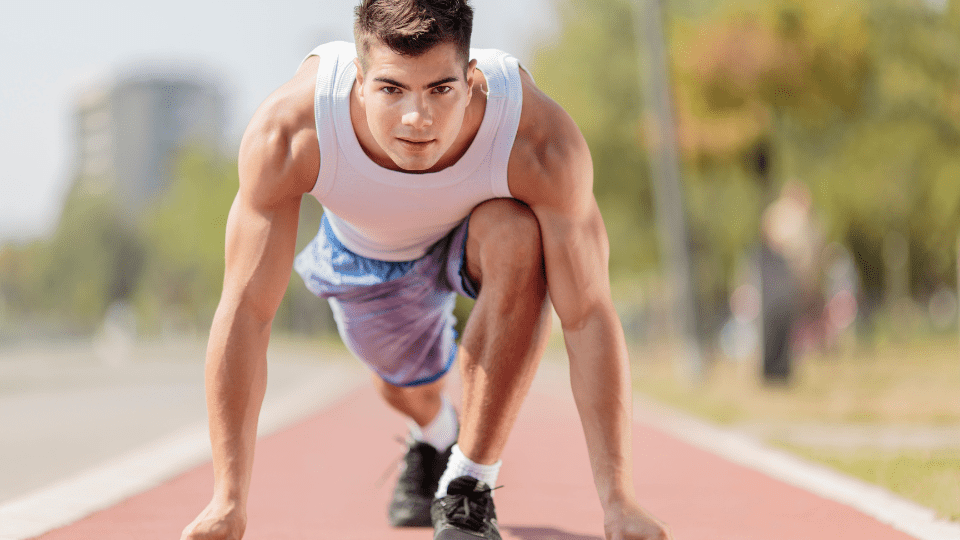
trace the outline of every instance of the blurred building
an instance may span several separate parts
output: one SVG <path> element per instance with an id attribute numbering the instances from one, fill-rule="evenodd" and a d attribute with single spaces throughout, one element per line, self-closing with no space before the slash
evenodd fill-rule
<path id="1" fill-rule="evenodd" d="M 75 130 L 77 187 L 83 192 L 92 194 L 115 193 L 123 207 L 130 212 L 136 212 L 172 182 L 177 151 L 185 146 L 196 145 L 214 149 L 220 149 L 224 138 L 225 100 L 215 80 L 196 71 L 192 72 L 184 69 L 156 67 L 143 69 L 117 76 L 113 80 L 92 85 L 81 92 L 77 99 L 75 113 Z"/>

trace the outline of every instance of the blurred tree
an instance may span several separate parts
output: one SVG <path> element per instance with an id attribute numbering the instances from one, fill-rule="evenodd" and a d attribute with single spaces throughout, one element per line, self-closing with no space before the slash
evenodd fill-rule
<path id="1" fill-rule="evenodd" d="M 141 216 L 141 228 L 147 248 L 146 266 L 142 280 L 138 284 L 136 296 L 137 311 L 143 325 L 148 331 L 185 332 L 205 332 L 211 322 L 221 295 L 224 269 L 224 249 L 226 222 L 230 207 L 236 195 L 239 181 L 236 161 L 199 148 L 190 148 L 183 151 L 179 158 L 174 182 Z M 274 322 L 274 330 L 307 333 L 329 331 L 332 323 L 326 303 L 313 296 L 301 283 L 299 276 L 294 275 Z M 301 208 L 297 245 L 301 249 L 317 232 L 321 210 L 315 201 L 305 200 Z"/>
<path id="2" fill-rule="evenodd" d="M 40 268 L 40 261 L 44 245 L 37 240 L 27 245 L 8 244 L 0 248 L 0 338 L 19 336 L 24 330 L 24 326 L 29 323 L 28 318 L 33 318 L 35 312 L 31 307 L 37 294 L 36 290 L 39 280 L 37 276 Z"/>
<path id="3" fill-rule="evenodd" d="M 692 222 L 696 234 L 701 298 L 712 299 L 712 328 L 719 328 L 729 312 L 726 299 L 740 259 L 759 239 L 761 211 L 774 200 L 787 169 L 781 161 L 794 141 L 785 140 L 787 123 L 806 133 L 821 133 L 835 129 L 862 111 L 870 64 L 867 52 L 868 34 L 859 5 L 833 2 L 794 2 L 790 0 L 737 8 L 709 19 L 677 23 L 673 32 L 677 95 L 678 139 L 686 159 L 691 182 Z M 763 290 L 770 290 L 767 273 L 762 272 Z M 718 208 L 716 201 L 734 203 Z M 768 248 L 757 253 L 773 253 Z"/>
<path id="4" fill-rule="evenodd" d="M 710 21 L 696 20 L 677 26 L 677 50 L 679 138 L 696 175 L 724 182 L 737 177 L 743 155 L 750 155 L 756 145 L 768 140 L 782 159 L 774 164 L 776 180 L 798 176 L 813 187 L 819 212 L 826 218 L 828 236 L 854 247 L 867 295 L 873 304 L 883 297 L 884 273 L 880 247 L 889 231 L 898 231 L 909 238 L 913 293 L 920 296 L 953 279 L 953 249 L 960 219 L 960 186 L 957 182 L 960 97 L 960 38 L 956 2 L 945 13 L 929 9 L 929 3 L 901 0 L 878 1 L 867 4 L 844 2 L 798 2 L 783 0 L 760 5 L 750 2 L 736 4 L 732 11 Z M 771 186 L 757 186 L 759 200 L 769 199 Z M 708 216 L 695 209 L 694 218 Z M 730 230 L 724 225 L 706 230 Z"/>
<path id="5" fill-rule="evenodd" d="M 816 0 L 805 2 L 783 0 L 765 4 L 755 10 L 734 12 L 712 21 L 696 21 L 677 25 L 674 35 L 678 93 L 680 97 L 677 102 L 681 143 L 689 160 L 707 167 L 715 161 L 735 162 L 759 142 L 776 137 L 783 121 L 793 121 L 819 134 L 861 111 L 870 67 L 866 21 L 859 4 Z"/>
<path id="6" fill-rule="evenodd" d="M 139 332 L 149 335 L 160 333 L 204 333 L 209 326 L 223 287 L 225 222 L 238 185 L 236 161 L 202 148 L 186 148 L 179 154 L 173 183 L 136 216 L 119 208 L 112 193 L 90 194 L 82 191 L 83 182 L 75 182 L 53 237 L 23 246 L 4 246 L 0 251 L 0 335 L 21 335 L 32 327 L 47 333 L 89 335 L 100 327 L 109 307 L 116 302 L 132 304 L 137 315 Z M 274 323 L 274 330 L 313 334 L 330 332 L 334 325 L 327 303 L 311 295 L 295 274 Z M 297 245 L 300 249 L 316 234 L 322 209 L 314 200 L 303 201 Z"/>
<path id="7" fill-rule="evenodd" d="M 889 231 L 898 231 L 908 239 L 912 293 L 921 298 L 943 283 L 953 284 L 956 268 L 954 248 L 960 222 L 960 24 L 960 1 L 878 0 L 871 2 L 816 0 L 737 0 L 721 4 L 696 0 L 677 0 L 670 35 L 674 70 L 678 136 L 685 160 L 684 181 L 701 298 L 713 297 L 721 304 L 740 257 L 757 239 L 760 211 L 783 181 L 794 177 L 811 187 L 827 240 L 838 240 L 854 250 L 867 298 L 876 302 L 884 296 L 882 245 Z M 556 40 L 543 46 L 532 65 L 538 84 L 570 113 L 586 136 L 594 158 L 595 190 L 610 231 L 612 275 L 629 278 L 656 266 L 656 247 L 642 129 L 636 50 L 630 0 L 558 0 L 562 31 Z M 769 185 L 762 185 L 749 159 L 762 144 L 773 150 Z"/>
<path id="8" fill-rule="evenodd" d="M 886 282 L 881 247 L 889 235 L 903 235 L 908 241 L 910 291 L 916 299 L 924 299 L 940 286 L 955 282 L 955 246 L 960 220 L 960 134 L 960 28 L 955 1 L 946 13 L 931 9 L 932 2 L 890 0 L 871 2 L 867 20 L 871 36 L 869 50 L 872 61 L 866 95 L 867 107 L 852 120 L 826 136 L 793 131 L 793 170 L 809 180 L 816 191 L 832 237 L 855 247 L 869 307 L 876 307 L 885 296 Z"/>
<path id="9" fill-rule="evenodd" d="M 20 320 L 71 333 L 90 333 L 98 327 L 110 304 L 129 299 L 142 270 L 143 244 L 127 224 L 112 197 L 81 192 L 78 181 L 68 197 L 58 225 L 51 239 L 36 242 L 19 249 L 8 247 L 0 259 L 0 290 L 6 299 L 8 307 Z"/>
<path id="10" fill-rule="evenodd" d="M 871 22 L 874 32 L 874 54 L 876 58 L 875 107 L 858 129 L 859 140 L 851 138 L 845 150 L 862 157 L 861 182 L 880 186 L 878 198 L 885 207 L 875 209 L 873 222 L 883 228 L 874 227 L 870 234 L 875 237 L 894 231 L 908 238 L 911 273 L 911 293 L 924 299 L 943 283 L 954 283 L 955 254 L 951 248 L 955 245 L 960 221 L 960 108 L 960 31 L 957 2 L 949 2 L 949 11 L 942 11 L 944 3 L 890 0 L 872 4 Z M 857 212 L 861 217 L 866 201 L 857 200 L 847 188 L 848 206 L 859 206 Z M 844 163 L 846 170 L 851 171 L 850 163 Z"/>
<path id="11" fill-rule="evenodd" d="M 224 268 L 224 233 L 227 215 L 238 186 L 236 164 L 201 148 L 189 148 L 180 153 L 173 183 L 140 215 L 140 228 L 148 246 L 144 279 L 138 284 L 136 297 L 138 314 L 144 327 L 155 331 L 165 326 L 176 332 L 198 330 L 208 326 L 219 300 Z"/>

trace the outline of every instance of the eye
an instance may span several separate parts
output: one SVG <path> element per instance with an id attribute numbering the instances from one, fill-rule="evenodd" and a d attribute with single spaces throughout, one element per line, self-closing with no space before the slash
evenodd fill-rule
<path id="1" fill-rule="evenodd" d="M 382 88 L 381 87 L 380 91 L 388 95 L 398 95 L 403 90 L 399 88 L 394 86 L 386 86 Z"/>
<path id="2" fill-rule="evenodd" d="M 444 94 L 449 93 L 452 89 L 452 87 L 448 86 L 438 86 L 433 88 L 433 93 L 438 94 Z"/>

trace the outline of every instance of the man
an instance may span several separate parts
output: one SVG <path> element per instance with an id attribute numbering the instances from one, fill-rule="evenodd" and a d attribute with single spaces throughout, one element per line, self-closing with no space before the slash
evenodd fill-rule
<path id="1" fill-rule="evenodd" d="M 608 246 L 604 226 L 592 192 L 592 166 L 588 148 L 570 116 L 541 92 L 513 58 L 498 51 L 469 50 L 472 11 L 465 0 L 364 0 L 356 10 L 355 45 L 334 42 L 315 49 L 292 78 L 259 107 L 243 138 L 239 155 L 240 187 L 227 222 L 225 283 L 208 345 L 206 378 L 215 478 L 213 501 L 184 531 L 184 539 L 240 538 L 243 534 L 258 415 L 265 388 L 266 350 L 272 321 L 294 265 L 294 248 L 301 195 L 311 193 L 326 207 L 320 233 L 295 262 L 309 289 L 330 300 L 341 336 L 352 351 L 375 371 L 378 389 L 388 403 L 411 419 L 411 439 L 405 466 L 389 509 L 391 524 L 434 526 L 436 539 L 500 539 L 492 497 L 502 451 L 544 349 L 550 325 L 548 294 L 560 318 L 569 354 L 572 384 L 604 513 L 607 539 L 666 539 L 665 529 L 637 505 L 631 479 L 629 366 L 622 331 L 611 302 L 607 272 Z M 460 419 L 442 392 L 442 376 L 458 357 L 464 391 Z M 477 298 L 458 351 L 454 341 L 452 309 L 455 293 Z"/>

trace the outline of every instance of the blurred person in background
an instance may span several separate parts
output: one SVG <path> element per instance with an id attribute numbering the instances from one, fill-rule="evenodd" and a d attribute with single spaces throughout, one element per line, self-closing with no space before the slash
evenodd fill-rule
<path id="1" fill-rule="evenodd" d="M 788 384 L 792 374 L 793 352 L 792 340 L 794 327 L 797 318 L 798 300 L 796 278 L 787 260 L 779 250 L 771 237 L 771 231 L 768 219 L 763 219 L 758 257 L 758 262 L 760 278 L 762 355 L 761 372 L 763 381 L 768 384 Z"/>
<path id="2" fill-rule="evenodd" d="M 545 348 L 551 322 L 547 293 L 559 316 L 569 354 L 572 386 L 584 430 L 609 540 L 651 540 L 668 538 L 665 528 L 639 506 L 632 483 L 630 370 L 622 328 L 612 304 L 607 266 L 610 246 L 592 189 L 592 162 L 586 143 L 570 117 L 539 89 L 514 57 L 499 51 L 469 49 L 473 9 L 463 0 L 364 0 L 356 10 L 355 43 L 330 42 L 313 50 L 292 79 L 270 96 L 255 114 L 243 138 L 239 155 L 240 186 L 227 223 L 225 283 L 208 344 L 206 379 L 215 479 L 213 500 L 184 531 L 183 539 L 240 538 L 244 532 L 258 416 L 266 383 L 266 351 L 272 322 L 294 266 L 312 292 L 329 299 L 344 343 L 376 373 L 377 387 L 386 402 L 410 419 L 410 440 L 404 468 L 387 513 L 396 526 L 433 526 L 438 539 L 500 538 L 491 493 L 499 470 L 502 450 Z M 319 234 L 297 258 L 294 254 L 300 202 L 303 194 L 312 193 L 326 209 Z M 464 398 L 459 416 L 443 390 L 443 377 L 457 356 L 460 360 Z M 453 308 L 455 294 L 476 298 L 459 350 L 455 342 Z M 349 434 L 330 434 L 331 440 L 349 444 Z"/>
<path id="3" fill-rule="evenodd" d="M 823 245 L 821 229 L 815 217 L 810 189 L 795 178 L 784 183 L 779 196 L 764 212 L 762 218 L 763 237 L 771 249 L 784 259 L 789 278 L 785 273 L 783 277 L 791 282 L 782 284 L 785 292 L 794 296 L 790 302 L 793 321 L 790 340 L 801 350 L 822 346 L 826 338 L 823 317 L 823 272 L 822 257 Z"/>
<path id="4" fill-rule="evenodd" d="M 761 238 L 759 256 L 761 284 L 763 343 L 762 377 L 765 382 L 775 384 L 787 384 L 791 378 L 794 351 L 797 339 L 804 336 L 818 343 L 822 341 L 822 332 L 818 330 L 822 313 L 820 256 L 822 249 L 821 235 L 813 216 L 811 196 L 808 187 L 795 180 L 788 180 L 781 188 L 780 195 L 764 211 L 761 218 Z"/>

